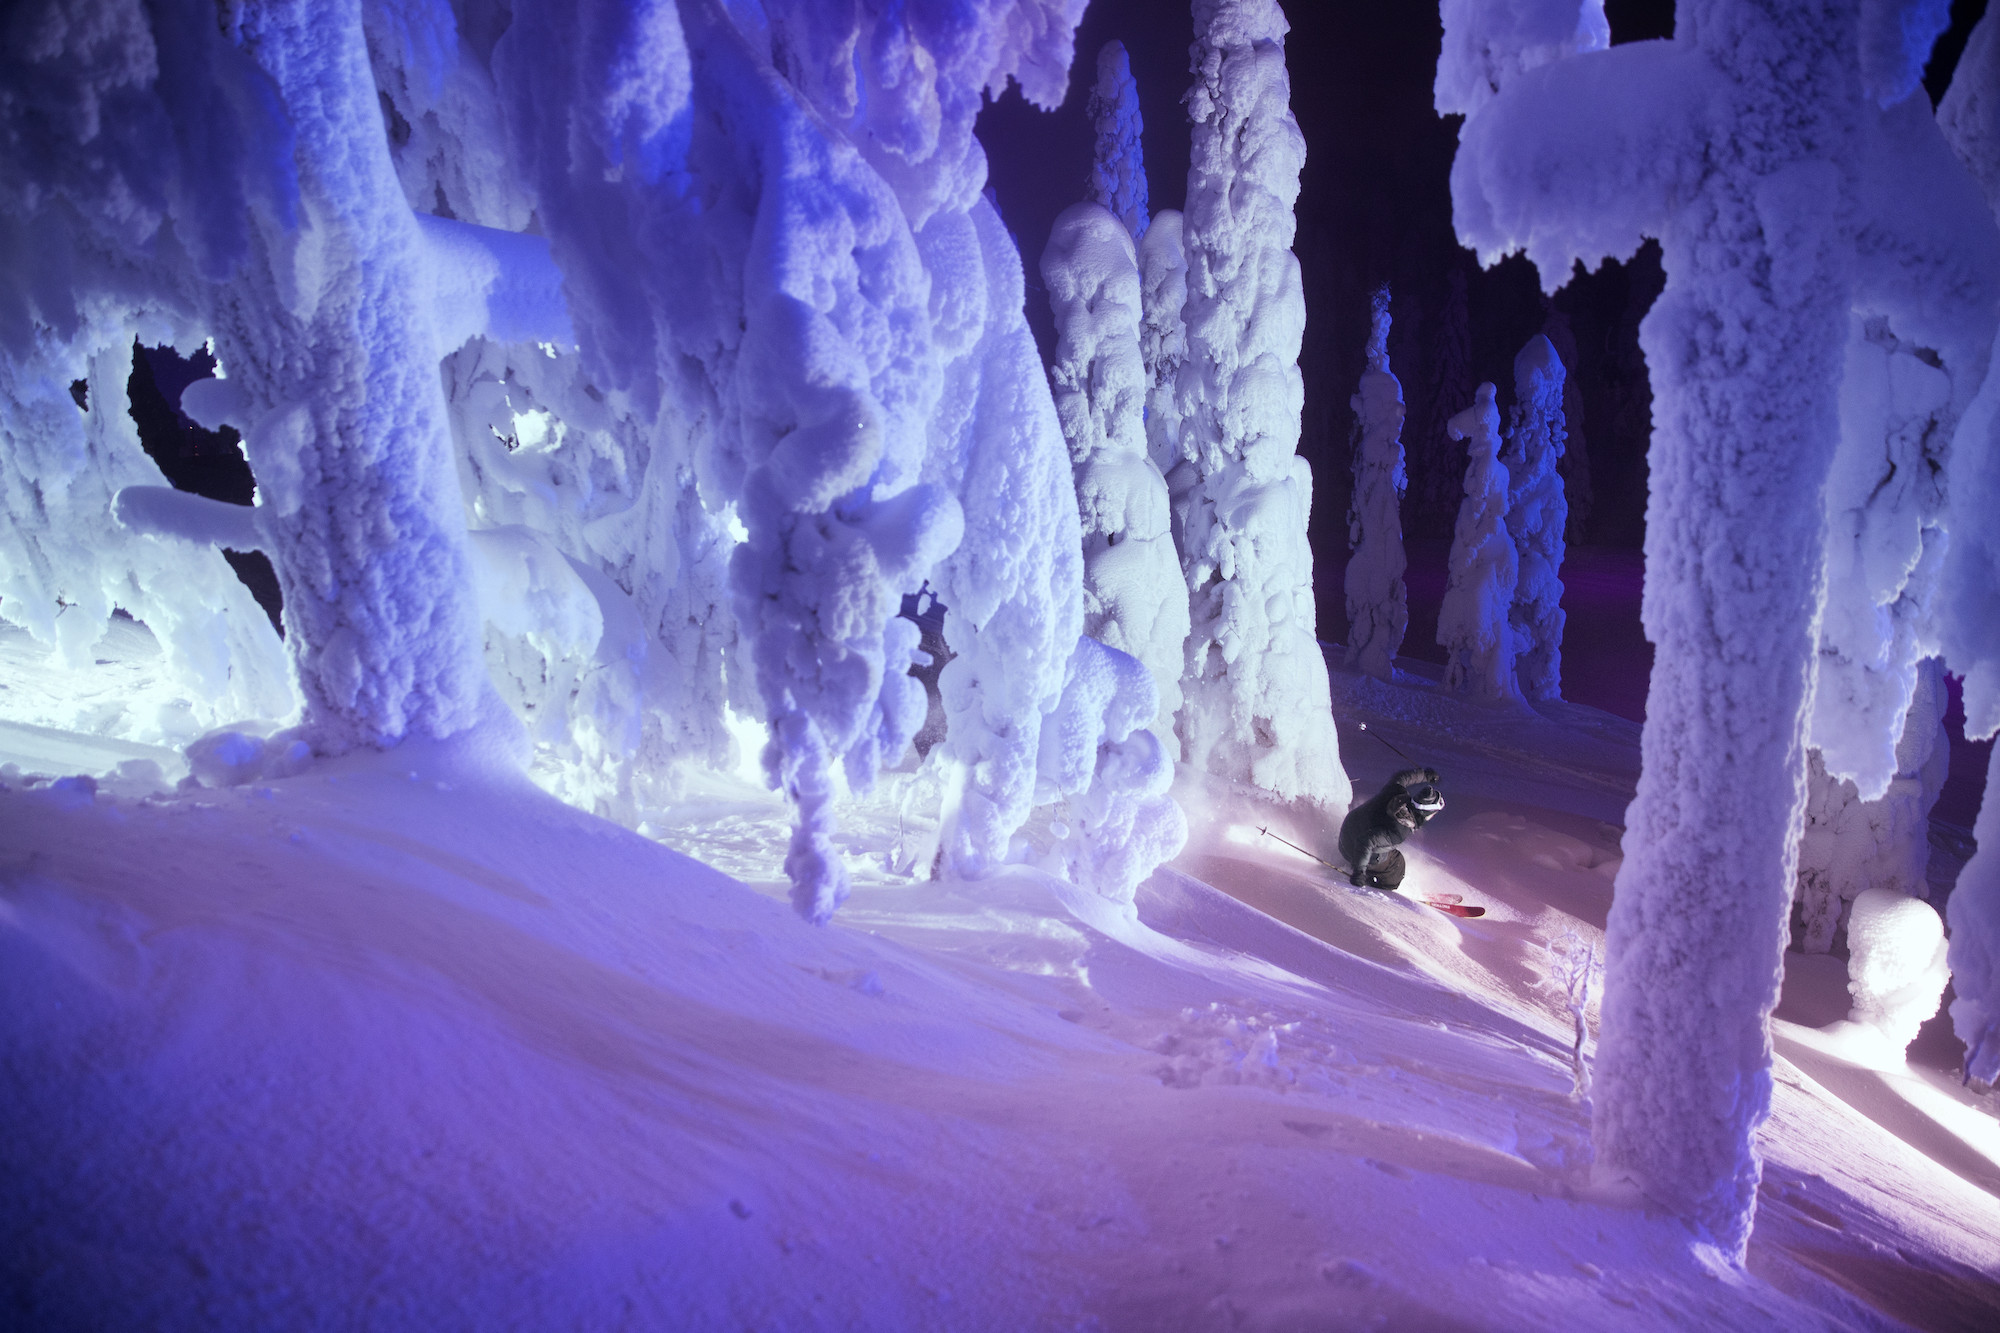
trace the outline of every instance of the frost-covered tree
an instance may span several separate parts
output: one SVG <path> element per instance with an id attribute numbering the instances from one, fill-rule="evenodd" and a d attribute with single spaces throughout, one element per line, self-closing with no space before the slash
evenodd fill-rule
<path id="1" fill-rule="evenodd" d="M 1014 79 L 1045 105 L 1063 95 L 1080 0 L 982 0 L 951 6 L 773 0 L 758 7 L 547 1 L 239 6 L 217 13 L 196 0 L 51 2 L 22 17 L 50 39 L 9 48 L 7 179 L 44 209 L 31 224 L 51 254 L 94 252 L 35 281 L 17 261 L 4 266 L 5 389 L 144 331 L 188 348 L 213 337 L 228 375 L 183 397 L 197 420 L 242 424 L 262 501 L 253 513 L 145 484 L 122 484 L 107 547 L 168 539 L 270 549 L 284 583 L 289 644 L 312 734 L 325 749 L 461 731 L 482 715 L 490 675 L 549 761 L 539 775 L 569 797 L 631 822 L 670 788 L 674 764 L 724 762 L 732 732 L 761 731 L 766 771 L 798 813 L 787 868 L 801 912 L 822 921 L 844 894 L 832 805 L 905 750 L 925 703 L 906 671 L 918 636 L 898 604 L 928 578 L 949 604 L 956 660 L 940 685 L 953 716 L 945 863 L 964 873 L 1005 858 L 1031 803 L 1072 798 L 1076 874 L 1117 897 L 1179 843 L 1165 750 L 1142 729 L 1158 698 L 1136 662 L 1082 638 L 1081 537 L 1067 451 L 1024 318 L 1020 261 L 989 203 L 973 123 L 985 92 Z M 2 596 L 32 620 L 31 596 L 101 576 L 73 568 L 9 578 Z M 173 650 L 178 613 L 215 647 L 220 605 L 196 611 L 176 599 L 146 608 Z M 86 559 L 40 540 L 21 559 Z M 61 356 L 29 364 L 52 330 Z M 20 403 L 55 401 L 39 381 Z"/>
<path id="2" fill-rule="evenodd" d="M 1149 226 L 1147 181 L 1143 158 L 1143 121 L 1127 52 L 1122 43 L 1115 40 L 1106 43 L 1097 56 L 1096 78 L 1087 109 L 1094 127 L 1094 150 L 1088 198 L 1111 212 L 1135 241 L 1143 237 Z"/>
<path id="3" fill-rule="evenodd" d="M 1163 475 L 1169 475 L 1184 462 L 1180 442 L 1180 419 L 1176 395 L 1178 378 L 1187 353 L 1186 329 L 1182 316 L 1187 294 L 1187 271 L 1181 212 L 1166 209 L 1155 216 L 1137 246 L 1142 291 L 1141 352 L 1148 379 L 1145 419 L 1149 455 Z"/>
<path id="4" fill-rule="evenodd" d="M 1366 347 L 1367 365 L 1351 403 L 1356 419 L 1353 453 L 1354 487 L 1349 516 L 1350 559 L 1343 579 L 1349 625 L 1346 662 L 1384 681 L 1395 677 L 1394 660 L 1407 629 L 1408 615 L 1400 504 L 1407 480 L 1401 434 L 1406 413 L 1401 385 L 1390 369 L 1387 341 L 1390 325 L 1389 292 L 1386 286 L 1372 294 L 1370 335 Z"/>
<path id="5" fill-rule="evenodd" d="M 1947 518 L 1950 541 L 1941 576 L 1941 632 L 1948 665 L 1963 676 L 1967 736 L 1982 739 L 2000 733 L 2000 526 L 1993 518 L 2000 510 L 2000 368 L 1994 368 L 1965 414 L 1955 440 Z M 2000 1083 L 2000 794 L 2000 747 L 1995 748 L 1974 833 L 1979 849 L 1961 873 L 1949 901 L 1950 963 L 1956 997 L 1951 1009 L 1955 1032 L 1966 1045 L 1965 1074 L 1981 1085 Z M 1959 160 L 1978 183 L 1991 213 L 2000 216 L 2000 12 L 1990 8 L 1971 34 L 1950 88 L 1938 109 L 1938 121 Z"/>
<path id="6" fill-rule="evenodd" d="M 236 96 L 275 97 L 284 113 L 257 127 L 261 149 L 287 136 L 276 171 L 296 178 L 297 194 L 266 205 L 229 280 L 197 289 L 200 312 L 228 378 L 196 383 L 182 404 L 202 424 L 236 424 L 258 483 L 255 542 L 271 555 L 283 593 L 287 637 L 309 737 L 324 751 L 394 743 L 406 735 L 448 737 L 474 725 L 486 690 L 471 567 L 437 359 L 467 337 L 523 312 L 493 298 L 504 255 L 532 257 L 541 249 L 532 239 L 494 248 L 471 227 L 424 228 L 406 204 L 389 154 L 357 0 L 336 4 L 275 3 L 228 11 L 221 26 L 234 51 L 262 73 L 257 83 L 235 74 Z M 545 336 L 566 336 L 558 299 L 546 281 L 529 321 Z M 163 16 L 157 32 L 172 63 L 200 19 Z M 199 188 L 199 163 L 185 187 Z"/>
<path id="7" fill-rule="evenodd" d="M 1549 339 L 1537 333 L 1517 354 L 1514 365 L 1516 400 L 1506 441 L 1506 464 L 1509 480 L 1507 526 L 1518 556 L 1518 577 L 1509 616 L 1516 642 L 1516 672 L 1521 692 L 1529 699 L 1546 701 L 1560 698 L 1562 637 L 1566 616 L 1560 604 L 1563 593 L 1560 571 L 1564 555 L 1568 511 L 1563 481 L 1557 470 L 1567 445 L 1563 405 L 1566 371 Z"/>
<path id="8" fill-rule="evenodd" d="M 1171 534 L 1167 485 L 1148 455 L 1144 415 L 1149 384 L 1140 351 L 1141 289 L 1132 238 L 1118 218 L 1098 203 L 1082 202 L 1058 216 L 1041 262 L 1058 340 L 1049 372 L 1058 417 L 1069 448 L 1083 530 L 1084 634 L 1138 658 L 1154 676 L 1160 711 L 1147 725 L 1168 736 L 1181 701 L 1180 677 L 1188 628 L 1187 593 Z"/>
<path id="9" fill-rule="evenodd" d="M 1172 760 L 1144 724 L 1158 709 L 1150 675 L 1127 656 L 1083 636 L 1082 532 L 1068 455 L 1038 353 L 1025 321 L 1023 274 L 1011 238 L 991 205 L 981 200 L 969 213 L 936 219 L 925 231 L 926 260 L 938 279 L 966 298 L 950 307 L 935 333 L 948 361 L 926 477 L 961 499 L 966 536 L 930 579 L 946 607 L 946 637 L 957 654 L 940 675 L 951 783 L 940 850 L 948 869 L 973 876 L 1013 855 L 1010 841 L 1035 804 L 1053 795 L 1077 798 L 1076 825 L 1066 853 L 1072 866 L 1103 893 L 1129 901 L 1132 886 L 1158 862 L 1112 854 L 1113 830 L 1130 825 L 1129 846 L 1162 860 L 1178 849 L 1186 828 L 1167 794 Z"/>
<path id="10" fill-rule="evenodd" d="M 1501 440 L 1494 385 L 1483 382 L 1476 390 L 1474 404 L 1452 418 L 1447 427 L 1453 440 L 1465 440 L 1468 454 L 1463 495 L 1448 563 L 1448 586 L 1439 610 L 1437 642 L 1449 652 L 1445 683 L 1450 688 L 1493 702 L 1521 699 L 1515 671 L 1516 637 L 1510 618 L 1518 581 L 1519 559 L 1507 526 L 1510 473 L 1498 457 Z"/>
<path id="11" fill-rule="evenodd" d="M 1771 1100 L 1767 1016 L 1775 1001 L 1792 887 L 1827 527 L 1820 496 L 1840 433 L 1839 400 L 1851 313 L 1878 310 L 1945 361 L 1986 355 L 1970 312 L 1991 297 L 1991 223 L 1967 210 L 1965 187 L 1915 89 L 1943 8 L 1927 1 L 1895 6 L 1898 22 L 1877 24 L 1883 7 L 1854 0 L 1686 0 L 1672 40 L 1603 49 L 1596 0 L 1546 0 L 1523 6 L 1454 7 L 1436 85 L 1439 111 L 1468 114 L 1452 176 L 1456 227 L 1486 262 L 1523 249 L 1553 289 L 1582 261 L 1631 256 L 1646 235 L 1659 238 L 1668 285 L 1641 328 L 1655 398 L 1644 623 L 1657 651 L 1642 742 L 1643 767 L 1607 933 L 1608 967 L 1594 1116 L 1596 1169 L 1606 1182 L 1626 1182 L 1694 1220 L 1730 1255 L 1745 1252 L 1759 1171 L 1753 1136 Z"/>
<path id="12" fill-rule="evenodd" d="M 1311 551 L 1305 536 L 1312 491 L 1310 467 L 1297 453 L 1303 397 L 1298 358 L 1305 314 L 1298 264 L 1290 248 L 1304 143 L 1291 112 L 1283 43 L 1288 26 L 1276 0 L 1195 0 L 1194 84 L 1187 99 L 1193 129 L 1185 216 L 1187 357 L 1177 385 L 1186 487 L 1175 482 L 1192 621 L 1180 729 L 1185 761 L 1199 769 L 1256 785 L 1280 796 L 1338 808 L 1351 797 L 1333 726 L 1327 669 L 1315 636 Z"/>

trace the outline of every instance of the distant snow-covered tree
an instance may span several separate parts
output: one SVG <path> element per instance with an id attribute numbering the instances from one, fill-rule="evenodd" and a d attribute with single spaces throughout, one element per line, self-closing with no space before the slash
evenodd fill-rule
<path id="1" fill-rule="evenodd" d="M 1864 25 L 1862 0 L 1682 0 L 1674 39 L 1602 49 L 1596 0 L 1541 0 L 1526 6 L 1454 6 L 1438 72 L 1437 109 L 1467 114 L 1452 180 L 1456 229 L 1487 263 L 1524 249 L 1552 290 L 1581 262 L 1632 255 L 1646 236 L 1659 238 L 1668 282 L 1641 329 L 1654 394 L 1644 622 L 1657 651 L 1642 742 L 1643 767 L 1607 933 L 1607 979 L 1594 1111 L 1595 1171 L 1678 1210 L 1739 1260 L 1747 1244 L 1760 1168 L 1753 1138 L 1771 1103 L 1767 1017 L 1775 1001 L 1793 882 L 1827 527 L 1820 497 L 1832 466 L 1851 313 L 1878 309 L 1943 359 L 1981 360 L 1990 345 L 1994 243 L 1916 90 L 1924 56 L 1944 17 L 1933 0 L 1885 1 L 1896 22 Z M 1525 33 L 1567 27 L 1576 35 L 1551 45 Z M 1893 51 L 1863 43 L 1864 31 L 1894 33 Z M 1901 713 L 1867 722 L 1893 730 Z"/>
<path id="2" fill-rule="evenodd" d="M 1332 720 L 1327 669 L 1317 642 L 1307 521 L 1311 498 L 1311 468 L 1297 453 L 1304 386 L 1297 363 L 1305 315 L 1298 263 L 1290 248 L 1304 143 L 1290 109 L 1283 40 L 1289 25 L 1275 0 L 1195 0 L 1194 85 L 1186 99 L 1192 122 L 1192 152 L 1184 225 L 1187 262 L 1187 358 L 1178 380 L 1182 455 L 1190 467 L 1185 491 L 1178 484 L 1183 564 L 1190 591 L 1192 620 L 1180 730 L 1186 761 L 1197 768 L 1327 807 L 1344 807 L 1351 794 Z"/>
<path id="3" fill-rule="evenodd" d="M 1141 289 L 1133 242 L 1120 220 L 1099 204 L 1085 201 L 1058 216 L 1041 264 L 1058 338 L 1050 373 L 1057 411 L 1069 449 L 1083 527 L 1084 634 L 1139 659 L 1154 676 L 1160 713 L 1148 723 L 1168 737 L 1181 700 L 1180 676 L 1188 627 L 1187 594 L 1171 533 L 1167 484 L 1148 456 L 1144 416 L 1148 382 L 1140 351 Z"/>
<path id="4" fill-rule="evenodd" d="M 1390 369 L 1387 342 L 1390 325 L 1389 292 L 1386 286 L 1377 290 L 1371 300 L 1371 329 L 1366 349 L 1367 365 L 1351 403 L 1356 419 L 1353 453 L 1354 487 L 1349 516 L 1350 557 L 1344 577 L 1348 622 L 1347 663 L 1385 681 L 1395 678 L 1394 660 L 1407 629 L 1408 613 L 1400 503 L 1407 479 L 1401 434 L 1405 416 L 1402 387 Z"/>
<path id="5" fill-rule="evenodd" d="M 1567 446 L 1564 410 L 1565 369 L 1549 339 L 1539 333 L 1525 344 L 1514 362 L 1516 401 L 1506 441 L 1506 463 L 1509 479 L 1507 526 L 1518 554 L 1518 577 L 1509 618 L 1515 633 L 1519 687 L 1529 700 L 1552 700 L 1560 697 L 1562 636 L 1567 616 L 1560 605 L 1563 592 L 1560 571 L 1564 555 L 1568 512 L 1563 481 L 1557 469 Z"/>
<path id="6" fill-rule="evenodd" d="M 1096 78 L 1087 109 L 1094 127 L 1094 150 L 1088 198 L 1109 210 L 1136 241 L 1144 236 L 1149 227 L 1147 182 L 1143 158 L 1143 122 L 1128 55 L 1123 43 L 1115 40 L 1106 43 L 1097 56 Z"/>
<path id="7" fill-rule="evenodd" d="M 1452 418 L 1447 426 L 1453 439 L 1467 441 L 1468 460 L 1464 476 L 1464 492 L 1448 563 L 1449 584 L 1439 611 L 1437 642 L 1448 651 L 1446 686 L 1488 701 L 1518 700 L 1521 696 L 1515 672 L 1516 638 L 1510 617 L 1518 580 L 1519 558 L 1507 528 L 1509 473 L 1498 457 L 1501 441 L 1494 385 L 1483 382 L 1476 391 L 1474 404 Z"/>

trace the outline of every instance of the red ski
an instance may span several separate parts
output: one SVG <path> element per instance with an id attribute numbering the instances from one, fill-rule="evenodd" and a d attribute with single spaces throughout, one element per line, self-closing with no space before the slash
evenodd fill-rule
<path id="1" fill-rule="evenodd" d="M 1461 894 L 1445 893 L 1427 896 L 1407 895 L 1408 900 L 1421 903 L 1460 918 L 1476 918 L 1485 916 L 1485 907 L 1463 905 Z M 1259 832 L 1306 856 L 1331 870 L 1344 875 L 1345 871 L 1339 866 L 1278 835 L 1270 833 L 1268 827 L 1260 827 Z M 1381 889 L 1371 885 L 1367 891 L 1394 893 L 1398 891 Z"/>

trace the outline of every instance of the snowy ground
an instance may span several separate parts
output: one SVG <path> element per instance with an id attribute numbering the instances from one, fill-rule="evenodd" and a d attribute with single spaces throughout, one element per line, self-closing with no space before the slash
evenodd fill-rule
<path id="1" fill-rule="evenodd" d="M 1587 1328 L 2000 1326 L 2000 1120 L 1941 1070 L 1949 1055 L 1921 1038 L 1910 1067 L 1885 1074 L 1849 1060 L 1839 962 L 1789 958 L 1759 1222 L 1747 1275 L 1712 1261 L 1674 1220 L 1587 1191 L 1588 1107 L 1570 1098 L 1569 1018 L 1537 984 L 1552 937 L 1601 931 L 1636 764 L 1636 725 L 1583 707 L 1496 713 L 1442 697 L 1422 675 L 1397 688 L 1334 673 L 1344 759 L 1363 790 L 1401 762 L 1356 725 L 1442 769 L 1451 807 L 1418 841 L 1411 888 L 1459 892 L 1491 913 L 1473 922 L 1342 885 L 1256 831 L 1273 814 L 1230 792 L 1185 788 L 1196 840 L 1142 891 L 1136 922 L 1031 869 L 968 886 L 929 883 L 925 779 L 893 778 L 848 819 L 859 888 L 831 928 L 806 927 L 781 900 L 782 809 L 756 789 L 718 786 L 661 817 L 652 842 L 558 805 L 468 744 L 347 757 L 265 785 L 178 791 L 174 751 L 107 739 L 123 706 L 172 719 L 134 625 L 93 670 L 66 678 L 2 635 L 0 877 L 0 1323 L 37 1328 Z M 1312 847 L 1331 836 L 1278 815 L 1272 829 Z M 99 788 L 29 778 L 122 772 Z"/>

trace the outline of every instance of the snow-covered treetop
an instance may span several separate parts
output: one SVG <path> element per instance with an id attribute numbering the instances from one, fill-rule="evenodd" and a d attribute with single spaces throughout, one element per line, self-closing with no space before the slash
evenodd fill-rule
<path id="1" fill-rule="evenodd" d="M 1442 0 L 1445 35 L 1434 86 L 1434 106 L 1440 115 L 1474 113 L 1514 76 L 1572 54 L 1608 47 L 1609 29 L 1601 0 Z"/>
<path id="2" fill-rule="evenodd" d="M 1204 34 L 1210 50 L 1281 40 L 1289 31 L 1289 24 L 1276 0 L 1193 0 L 1192 10 L 1195 33 Z"/>
<path id="3" fill-rule="evenodd" d="M 1904 100 L 1917 91 L 1937 37 L 1950 25 L 1950 0 L 1863 0 L 1860 22 L 1860 50 L 1863 80 L 1868 95 L 1885 109 Z"/>
<path id="4" fill-rule="evenodd" d="M 1097 62 L 1097 80 L 1088 103 L 1096 137 L 1090 184 L 1090 199 L 1111 211 L 1135 239 L 1143 236 L 1148 227 L 1148 187 L 1142 152 L 1143 121 L 1126 48 L 1115 39 L 1101 48 Z"/>
<path id="5" fill-rule="evenodd" d="M 2000 24 L 1983 20 L 1974 30 L 1964 50 L 1949 90 L 1937 108 L 1936 119 L 1967 170 L 1978 180 L 1993 211 L 2000 214 L 2000 76 Z"/>
<path id="6" fill-rule="evenodd" d="M 893 185 L 913 227 L 919 228 L 937 211 L 965 212 L 985 183 L 985 156 L 971 132 L 985 94 L 999 95 L 1012 78 L 1030 103 L 1051 110 L 1065 98 L 1074 50 L 1074 34 L 1087 0 L 765 0 L 772 64 L 861 149 L 871 166 Z"/>
<path id="7" fill-rule="evenodd" d="M 1389 371 L 1389 358 L 1387 340 L 1391 325 L 1390 306 L 1390 290 L 1386 284 L 1374 290 L 1371 296 L 1370 334 L 1366 346 L 1367 367 L 1370 372 L 1385 373 Z"/>

